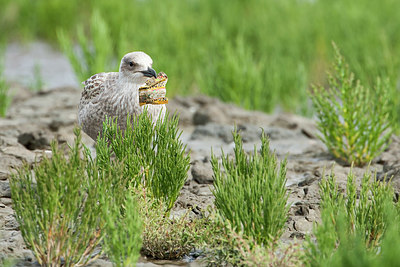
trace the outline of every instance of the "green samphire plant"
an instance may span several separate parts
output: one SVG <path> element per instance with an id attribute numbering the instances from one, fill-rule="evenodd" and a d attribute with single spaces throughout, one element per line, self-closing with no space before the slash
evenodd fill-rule
<path id="1" fill-rule="evenodd" d="M 334 74 L 329 74 L 329 87 L 325 88 L 321 86 L 313 86 L 313 91 L 311 96 L 318 118 L 318 128 L 321 133 L 320 138 L 335 157 L 348 163 L 349 164 L 353 163 L 358 166 L 364 165 L 372 160 L 386 148 L 393 131 L 391 116 L 393 108 L 391 104 L 391 88 L 388 80 L 377 79 L 375 87 L 373 88 L 363 86 L 360 81 L 355 79 L 354 74 L 350 72 L 349 68 L 336 45 L 333 45 L 335 53 Z"/>
<path id="2" fill-rule="evenodd" d="M 269 245 L 270 242 L 279 238 L 281 234 L 288 215 L 288 208 L 287 201 L 288 197 L 285 185 L 286 183 L 286 159 L 279 164 L 276 155 L 269 150 L 269 141 L 263 132 L 261 140 L 263 142 L 259 153 L 255 147 L 253 155 L 246 154 L 243 148 L 241 136 L 234 130 L 233 135 L 235 146 L 233 160 L 222 152 L 222 162 L 223 172 L 216 156 L 212 155 L 211 161 L 214 174 L 214 183 L 215 189 L 213 193 L 215 197 L 215 204 L 223 218 L 228 220 L 236 232 L 242 232 L 247 236 L 252 237 L 259 244 Z"/>
<path id="3" fill-rule="evenodd" d="M 305 263 L 310 266 L 392 266 L 398 257 L 400 240 L 399 211 L 399 205 L 393 201 L 394 192 L 392 186 L 385 181 L 377 181 L 375 176 L 367 170 L 361 180 L 361 189 L 357 190 L 355 174 L 351 170 L 347 177 L 347 184 L 345 192 L 339 189 L 333 174 L 320 182 L 321 207 L 321 222 L 317 224 L 313 230 L 313 237 L 308 236 L 305 245 Z"/>
<path id="4" fill-rule="evenodd" d="M 5 117 L 9 106 L 11 103 L 12 98 L 9 92 L 9 87 L 6 82 L 3 73 L 3 67 L 1 62 L 0 64 L 0 117 Z M 3 48 L 0 44 L 0 60 L 3 61 L 3 59 L 2 52 Z"/>
<path id="5" fill-rule="evenodd" d="M 167 212 L 172 208 L 187 177 L 190 161 L 190 155 L 185 152 L 186 147 L 180 139 L 181 132 L 178 127 L 178 115 L 169 116 L 167 111 L 164 120 L 161 115 L 154 125 L 150 115 L 145 108 L 142 114 L 134 116 L 127 120 L 127 126 L 125 131 L 121 131 L 118 127 L 115 119 L 108 119 L 104 124 L 102 136 L 99 136 L 96 147 L 97 155 L 97 160 L 100 166 L 108 166 L 115 158 L 124 164 L 125 168 L 125 176 L 130 177 L 130 182 L 126 185 L 136 187 L 140 184 L 147 190 L 151 197 L 162 200 L 166 204 Z"/>
<path id="6" fill-rule="evenodd" d="M 140 254 L 142 226 L 136 199 L 127 188 L 128 177 L 125 176 L 124 165 L 118 162 L 110 162 L 110 164 L 99 166 L 96 161 L 92 159 L 89 149 L 82 144 L 80 130 L 75 128 L 75 144 L 67 148 L 61 148 L 53 141 L 51 157 L 44 156 L 42 161 L 34 165 L 32 169 L 26 163 L 10 181 L 13 203 L 17 221 L 20 225 L 21 234 L 26 244 L 33 252 L 39 263 L 43 266 L 82 266 L 101 255 L 104 250 L 116 266 L 135 266 Z M 93 256 L 95 248 L 102 244 L 96 256 Z"/>
<path id="7" fill-rule="evenodd" d="M 81 142 L 80 132 L 77 128 L 75 132 L 77 137 L 74 146 L 70 147 L 67 156 L 54 141 L 52 145 L 51 157 L 44 156 L 41 162 L 31 168 L 27 163 L 10 179 L 13 206 L 22 236 L 26 244 L 33 252 L 40 265 L 47 266 L 77 266 L 86 264 L 91 258 L 95 248 L 99 244 L 103 237 L 101 229 L 104 224 L 101 214 L 100 196 L 107 193 L 106 181 L 119 176 L 109 169 L 100 170 L 90 159 L 88 149 L 84 148 Z"/>
<path id="8" fill-rule="evenodd" d="M 116 267 L 131 266 L 135 266 L 140 256 L 140 252 L 142 245 L 143 224 L 141 215 L 139 209 L 138 197 L 127 189 L 125 185 L 123 185 L 124 188 L 118 186 L 111 190 L 109 196 L 103 196 L 103 208 L 105 224 L 104 229 L 105 235 L 103 245 L 106 254 Z M 118 198 L 119 194 L 123 198 Z"/>

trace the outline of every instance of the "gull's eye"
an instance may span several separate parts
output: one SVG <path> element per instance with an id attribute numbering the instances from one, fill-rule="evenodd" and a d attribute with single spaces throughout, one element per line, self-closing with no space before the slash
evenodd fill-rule
<path id="1" fill-rule="evenodd" d="M 134 64 L 131 60 L 131 62 L 129 62 L 129 64 L 131 67 L 135 65 Z"/>

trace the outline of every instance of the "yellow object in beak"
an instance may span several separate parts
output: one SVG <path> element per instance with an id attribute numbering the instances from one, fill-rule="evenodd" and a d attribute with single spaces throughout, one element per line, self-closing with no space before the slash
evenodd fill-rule
<path id="1" fill-rule="evenodd" d="M 150 78 L 143 87 L 139 88 L 139 102 L 140 106 L 146 105 L 147 104 L 151 104 L 155 105 L 164 104 L 168 103 L 168 99 L 166 96 L 166 89 L 165 87 L 168 80 L 168 78 L 166 74 L 162 72 L 160 72 L 157 76 L 156 78 Z"/>

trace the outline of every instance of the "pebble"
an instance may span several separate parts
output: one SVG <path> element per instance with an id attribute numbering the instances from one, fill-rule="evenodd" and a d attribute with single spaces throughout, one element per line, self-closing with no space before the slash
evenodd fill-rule
<path id="1" fill-rule="evenodd" d="M 0 197 L 12 198 L 11 197 L 11 189 L 8 181 L 0 181 Z"/>
<path id="2" fill-rule="evenodd" d="M 193 124 L 196 125 L 205 125 L 212 122 L 217 123 L 226 122 L 225 117 L 226 117 L 224 113 L 216 106 L 212 105 L 208 105 L 207 108 L 200 108 L 194 113 L 193 118 Z"/>
<path id="3" fill-rule="evenodd" d="M 211 163 L 209 162 L 196 161 L 191 168 L 191 173 L 193 178 L 197 183 L 202 184 L 209 184 L 213 183 L 213 173 Z"/>

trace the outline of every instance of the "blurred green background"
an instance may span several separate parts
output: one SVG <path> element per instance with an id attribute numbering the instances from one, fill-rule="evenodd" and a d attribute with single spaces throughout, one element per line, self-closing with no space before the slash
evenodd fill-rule
<path id="1" fill-rule="evenodd" d="M 217 97 L 228 102 L 233 102 L 249 109 L 256 109 L 269 112 L 280 109 L 301 114 L 311 114 L 307 91 L 311 84 L 326 84 L 326 72 L 330 68 L 333 57 L 332 40 L 336 43 L 357 77 L 366 85 L 372 85 L 378 76 L 390 78 L 394 104 L 398 102 L 397 84 L 400 72 L 400 0 L 373 1 L 369 0 L 182 0 L 122 0 L 118 1 L 102 0 L 1 0 L 0 23 L 1 36 L 9 41 L 19 41 L 44 40 L 59 46 L 60 31 L 73 42 L 79 39 L 79 27 L 85 36 L 91 36 L 97 22 L 104 26 L 107 40 L 93 38 L 88 44 L 97 47 L 103 45 L 108 48 L 96 53 L 106 53 L 114 60 L 109 60 L 102 71 L 116 71 L 122 54 L 142 49 L 154 59 L 154 68 L 169 75 L 169 96 L 202 93 Z"/>

